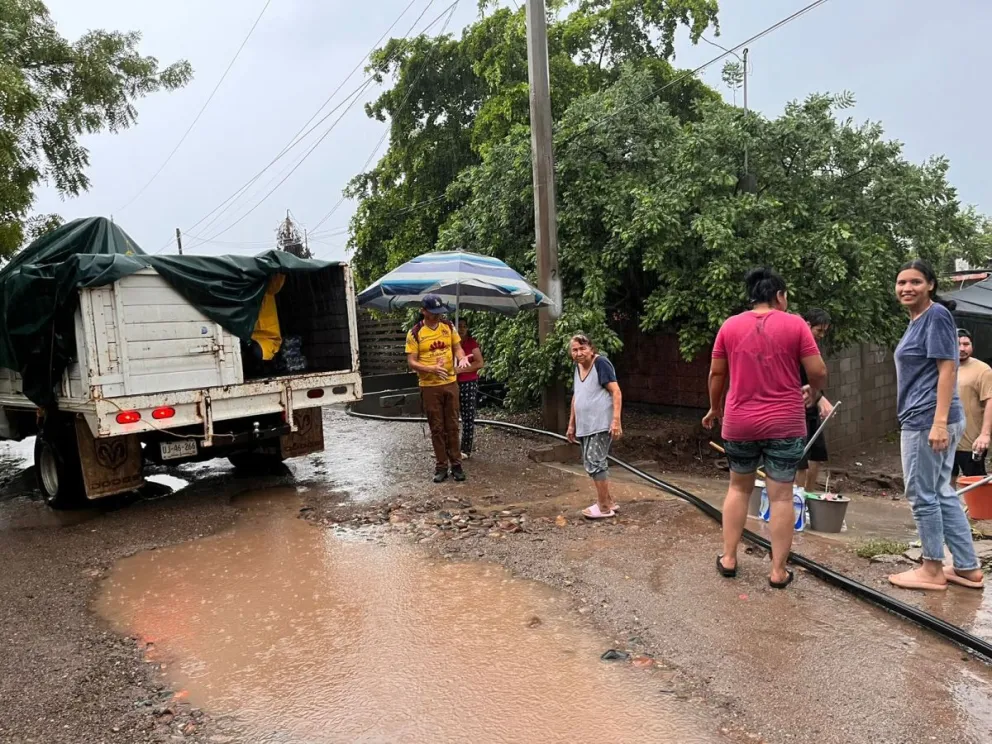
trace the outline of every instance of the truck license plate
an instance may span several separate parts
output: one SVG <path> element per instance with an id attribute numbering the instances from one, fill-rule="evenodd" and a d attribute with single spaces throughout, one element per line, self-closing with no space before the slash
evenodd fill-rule
<path id="1" fill-rule="evenodd" d="M 190 439 L 171 442 L 164 442 L 160 443 L 160 449 L 162 460 L 168 460 L 177 459 L 196 456 L 198 452 L 197 447 L 197 443 L 195 439 Z"/>

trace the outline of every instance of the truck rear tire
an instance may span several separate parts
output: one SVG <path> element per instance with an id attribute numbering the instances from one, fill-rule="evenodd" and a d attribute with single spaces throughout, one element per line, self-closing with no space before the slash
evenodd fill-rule
<path id="1" fill-rule="evenodd" d="M 228 460 L 237 471 L 249 474 L 275 474 L 280 472 L 283 466 L 283 459 L 279 456 L 274 454 L 254 452 L 237 452 L 229 455 Z"/>
<path id="2" fill-rule="evenodd" d="M 46 425 L 36 438 L 34 456 L 38 485 L 46 504 L 51 508 L 61 510 L 77 508 L 85 503 L 85 490 L 73 423 L 70 421 L 67 426 L 64 421 Z"/>

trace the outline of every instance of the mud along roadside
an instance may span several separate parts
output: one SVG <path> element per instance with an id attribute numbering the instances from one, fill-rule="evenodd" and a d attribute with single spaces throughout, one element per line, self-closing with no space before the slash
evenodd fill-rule
<path id="1" fill-rule="evenodd" d="M 37 501 L 19 497 L 0 503 L 0 643 L 0 742 L 57 744 L 153 742 L 175 740 L 206 741 L 211 729 L 210 717 L 179 699 L 160 676 L 158 663 L 145 662 L 146 649 L 137 639 L 115 635 L 90 609 L 101 580 L 116 560 L 131 554 L 194 539 L 227 529 L 237 514 L 230 502 L 232 493 L 245 486 L 221 478 L 202 481 L 196 486 L 161 499 L 58 515 Z"/>
<path id="2" fill-rule="evenodd" d="M 365 507 L 329 505 L 318 498 L 308 498 L 305 516 L 330 528 L 361 527 L 403 535 L 435 556 L 455 561 L 490 561 L 510 568 L 516 576 L 541 581 L 566 593 L 575 612 L 585 616 L 610 647 L 632 656 L 653 658 L 663 691 L 681 701 L 711 706 L 715 726 L 732 740 L 782 742 L 981 742 L 989 729 L 988 706 L 980 703 L 992 692 L 992 669 L 930 635 L 802 574 L 789 592 L 772 591 L 766 584 L 767 560 L 759 551 L 747 555 L 739 581 L 720 580 L 712 565 L 720 544 L 718 527 L 690 507 L 647 487 L 620 485 L 617 495 L 625 507 L 616 523 L 590 523 L 577 516 L 592 494 L 586 481 L 548 468 L 529 472 L 529 498 L 475 498 L 472 489 L 455 488 L 436 498 L 411 493 Z M 505 480 L 507 491 L 522 493 L 517 479 Z M 921 696 L 926 705 L 907 705 Z"/>

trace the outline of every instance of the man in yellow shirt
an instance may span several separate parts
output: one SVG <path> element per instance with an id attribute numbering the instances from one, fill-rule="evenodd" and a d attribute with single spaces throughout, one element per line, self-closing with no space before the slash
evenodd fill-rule
<path id="1" fill-rule="evenodd" d="M 459 414 L 459 390 L 456 380 L 456 370 L 466 369 L 471 363 L 462 350 L 460 336 L 451 323 L 442 317 L 450 311 L 438 295 L 428 294 L 422 300 L 422 320 L 408 333 L 405 346 L 409 367 L 418 374 L 423 409 L 429 424 L 436 461 L 434 483 L 440 483 L 447 479 L 450 472 L 456 481 L 465 481 L 465 476 L 460 459 Z"/>
<path id="2" fill-rule="evenodd" d="M 985 461 L 989 447 L 992 428 L 992 370 L 988 364 L 972 357 L 974 351 L 971 335 L 965 329 L 958 329 L 959 347 L 958 393 L 965 413 L 966 427 L 957 447 L 953 471 L 955 478 L 959 473 L 968 476 L 986 476 Z"/>

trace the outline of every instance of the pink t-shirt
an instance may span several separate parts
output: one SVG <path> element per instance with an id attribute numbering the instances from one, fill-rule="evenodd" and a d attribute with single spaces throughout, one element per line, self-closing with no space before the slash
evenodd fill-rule
<path id="1" fill-rule="evenodd" d="M 802 358 L 820 354 L 808 325 L 799 316 L 777 311 L 762 314 L 750 311 L 728 318 L 718 333 L 712 353 L 714 359 L 728 359 L 730 382 L 722 425 L 722 438 L 733 441 L 748 441 L 805 437 L 807 433 L 799 370 Z"/>
<path id="2" fill-rule="evenodd" d="M 469 359 L 474 362 L 473 356 L 475 351 L 479 349 L 479 345 L 477 341 L 470 336 L 466 336 L 461 342 L 462 350 Z M 462 373 L 457 375 L 457 382 L 477 381 L 479 378 L 478 372 L 473 372 L 469 373 Z"/>

